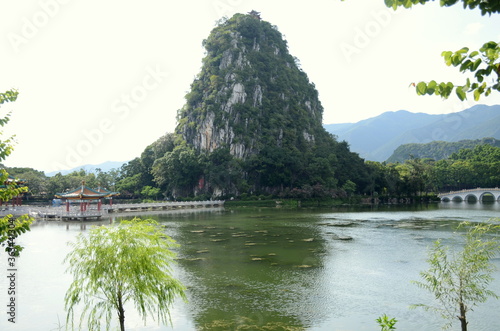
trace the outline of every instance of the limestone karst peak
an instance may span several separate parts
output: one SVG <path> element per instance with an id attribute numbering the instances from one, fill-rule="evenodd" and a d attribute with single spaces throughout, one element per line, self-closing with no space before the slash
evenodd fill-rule
<path id="1" fill-rule="evenodd" d="M 179 114 L 180 121 L 176 131 L 197 150 L 210 152 L 222 146 L 227 146 L 233 156 L 243 159 L 256 154 L 266 146 L 293 146 L 313 143 L 316 136 L 324 131 L 322 127 L 322 107 L 315 88 L 306 75 L 296 64 L 295 58 L 289 53 L 286 41 L 276 27 L 260 18 L 260 13 L 254 10 L 246 14 L 237 14 L 217 26 L 203 43 L 206 53 L 201 71 L 196 80 L 192 83 L 191 90 L 186 97 L 186 104 Z"/>

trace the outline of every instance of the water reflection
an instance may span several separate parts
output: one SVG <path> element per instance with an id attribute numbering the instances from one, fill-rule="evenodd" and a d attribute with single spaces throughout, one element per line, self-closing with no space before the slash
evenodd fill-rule
<path id="1" fill-rule="evenodd" d="M 323 258 L 326 253 L 324 241 L 317 227 L 302 223 L 295 212 L 282 214 L 263 210 L 227 214 L 223 219 L 209 215 L 197 215 L 177 227 L 176 240 L 183 243 L 180 253 L 180 263 L 189 276 L 187 283 L 190 289 L 190 309 L 198 329 L 203 330 L 223 330 L 243 328 L 255 330 L 264 330 L 302 329 L 310 326 L 314 322 L 326 318 L 326 314 L 317 309 L 323 298 L 328 297 L 327 291 L 319 290 L 317 285 L 324 266 Z"/>
<path id="2" fill-rule="evenodd" d="M 491 202 L 479 201 L 472 201 L 456 202 L 450 201 L 448 202 L 443 202 L 439 204 L 439 209 L 447 209 L 468 210 L 470 209 L 483 210 L 500 211 L 500 202 L 490 201 Z"/>

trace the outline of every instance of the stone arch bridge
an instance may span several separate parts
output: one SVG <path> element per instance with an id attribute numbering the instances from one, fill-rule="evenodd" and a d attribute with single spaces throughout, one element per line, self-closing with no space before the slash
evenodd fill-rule
<path id="1" fill-rule="evenodd" d="M 497 188 L 479 188 L 466 190 L 456 191 L 451 191 L 447 193 L 441 193 L 437 196 L 443 201 L 483 201 L 485 195 L 492 195 L 494 200 L 500 202 L 500 188 L 496 187 Z"/>

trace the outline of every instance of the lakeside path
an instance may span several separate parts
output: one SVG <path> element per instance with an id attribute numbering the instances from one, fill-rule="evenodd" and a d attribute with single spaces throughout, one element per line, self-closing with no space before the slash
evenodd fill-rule
<path id="1" fill-rule="evenodd" d="M 168 202 L 148 203 L 103 205 L 100 209 L 95 205 L 89 205 L 82 211 L 80 204 L 72 204 L 69 209 L 65 205 L 57 206 L 38 206 L 34 205 L 14 206 L 6 206 L 0 210 L 0 216 L 10 215 L 17 216 L 27 214 L 35 218 L 64 220 L 75 219 L 85 220 L 90 219 L 98 219 L 102 217 L 113 217 L 121 215 L 127 215 L 131 213 L 160 212 L 176 211 L 187 210 L 220 209 L 224 207 L 224 200 L 215 200 L 213 201 Z"/>

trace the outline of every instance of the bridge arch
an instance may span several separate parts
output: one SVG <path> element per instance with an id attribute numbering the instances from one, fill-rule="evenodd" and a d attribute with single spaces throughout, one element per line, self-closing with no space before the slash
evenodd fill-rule
<path id="1" fill-rule="evenodd" d="M 451 200 L 451 201 L 456 202 L 463 202 L 463 198 L 461 196 L 457 195 L 458 196 L 454 196 Z"/>
<path id="2" fill-rule="evenodd" d="M 482 203 L 484 201 L 484 197 L 487 196 L 492 196 L 494 202 L 495 201 L 500 201 L 499 198 L 500 200 L 500 194 L 497 198 L 493 192 L 486 191 L 484 192 L 480 195 L 479 199 Z"/>
<path id="3" fill-rule="evenodd" d="M 465 202 L 476 202 L 480 201 L 481 198 L 479 198 L 474 194 L 467 194 L 464 199 Z"/>

